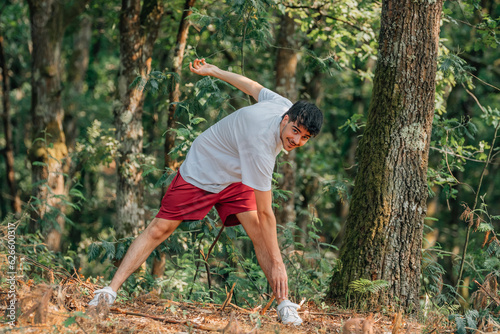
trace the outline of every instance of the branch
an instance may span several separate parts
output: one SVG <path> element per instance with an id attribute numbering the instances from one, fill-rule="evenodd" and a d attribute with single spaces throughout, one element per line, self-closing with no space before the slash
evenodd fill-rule
<path id="1" fill-rule="evenodd" d="M 488 296 L 494 300 L 497 305 L 500 305 L 500 300 L 498 298 L 491 294 L 492 293 L 485 288 L 476 280 L 473 281 L 488 295 Z"/>
<path id="2" fill-rule="evenodd" d="M 476 79 L 484 84 L 493 88 L 499 91 L 500 91 L 500 88 L 497 87 L 486 82 L 469 72 L 467 73 Z"/>
<path id="3" fill-rule="evenodd" d="M 205 330 L 210 331 L 221 331 L 221 329 L 215 327 L 194 323 L 188 320 L 182 320 L 168 319 L 164 317 L 160 317 L 142 313 L 125 311 L 115 307 L 110 309 L 110 311 L 116 314 L 122 314 L 127 315 L 138 316 L 147 318 L 160 321 L 167 323 L 178 324 L 185 325 L 192 328 Z"/>
<path id="4" fill-rule="evenodd" d="M 462 155 L 458 154 L 445 150 L 434 147 L 431 146 L 430 149 L 436 150 L 436 151 L 450 155 L 462 158 L 470 161 L 484 163 L 491 163 L 491 161 L 484 161 L 471 158 L 466 157 Z"/>

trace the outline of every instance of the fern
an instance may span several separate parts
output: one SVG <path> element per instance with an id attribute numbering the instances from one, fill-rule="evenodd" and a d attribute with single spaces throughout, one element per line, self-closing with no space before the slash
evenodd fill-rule
<path id="1" fill-rule="evenodd" d="M 101 253 L 101 249 L 97 243 L 91 243 L 88 250 L 88 259 L 89 261 L 93 261 L 99 257 Z"/>
<path id="2" fill-rule="evenodd" d="M 389 286 L 389 282 L 383 280 L 369 281 L 371 280 L 361 278 L 361 279 L 354 281 L 350 282 L 349 286 L 349 290 L 354 293 L 357 294 L 378 293 L 386 287 Z"/>
<path id="3" fill-rule="evenodd" d="M 457 334 L 467 334 L 466 326 L 466 322 L 464 318 L 462 316 L 455 314 L 454 317 L 457 328 Z"/>
<path id="4" fill-rule="evenodd" d="M 467 327 L 470 329 L 477 329 L 477 327 L 476 325 L 479 318 L 479 312 L 476 310 L 468 310 L 465 314 L 465 319 L 467 323 Z"/>

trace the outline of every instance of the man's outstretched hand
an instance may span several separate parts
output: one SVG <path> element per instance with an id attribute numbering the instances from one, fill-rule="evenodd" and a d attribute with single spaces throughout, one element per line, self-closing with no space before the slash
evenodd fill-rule
<path id="1" fill-rule="evenodd" d="M 211 75 L 213 77 L 215 70 L 219 68 L 217 66 L 206 63 L 205 59 L 201 59 L 195 59 L 192 63 L 191 61 L 189 65 L 191 72 L 203 76 Z"/>
<path id="2" fill-rule="evenodd" d="M 271 277 L 271 286 L 276 298 L 280 303 L 283 299 L 287 299 L 288 295 L 288 279 L 286 269 L 283 263 L 272 266 Z"/>

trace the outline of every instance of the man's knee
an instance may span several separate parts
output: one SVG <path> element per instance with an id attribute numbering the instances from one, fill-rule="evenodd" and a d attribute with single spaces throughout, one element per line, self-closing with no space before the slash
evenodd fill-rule
<path id="1" fill-rule="evenodd" d="M 154 218 L 148 227 L 148 232 L 150 237 L 154 239 L 166 239 L 177 227 L 180 223 L 180 221 L 175 221 L 158 218 Z"/>

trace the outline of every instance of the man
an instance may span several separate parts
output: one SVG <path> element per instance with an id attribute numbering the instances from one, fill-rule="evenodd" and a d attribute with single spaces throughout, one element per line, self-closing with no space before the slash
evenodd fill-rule
<path id="1" fill-rule="evenodd" d="M 287 300 L 288 290 L 287 274 L 281 255 L 277 238 L 276 221 L 272 208 L 272 174 L 276 157 L 282 149 L 290 151 L 305 144 L 312 137 L 319 133 L 323 120 L 323 115 L 317 107 L 307 102 L 300 101 L 293 105 L 289 100 L 265 88 L 258 83 L 243 76 L 220 69 L 216 66 L 206 63 L 205 59 L 197 59 L 189 65 L 192 72 L 204 76 L 210 75 L 225 81 L 255 98 L 259 103 L 238 110 L 224 118 L 202 133 L 193 143 L 184 163 L 170 185 L 162 201 L 161 208 L 156 217 L 131 245 L 109 286 L 96 291 L 90 305 L 97 305 L 101 297 L 111 304 L 115 301 L 117 291 L 123 283 L 148 257 L 157 246 L 169 237 L 183 220 L 201 220 L 215 206 L 224 225 L 231 226 L 241 223 L 253 243 L 257 258 L 272 288 L 278 303 L 278 315 L 282 323 L 300 325 L 302 321 L 297 312 L 298 305 Z"/>

